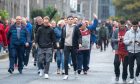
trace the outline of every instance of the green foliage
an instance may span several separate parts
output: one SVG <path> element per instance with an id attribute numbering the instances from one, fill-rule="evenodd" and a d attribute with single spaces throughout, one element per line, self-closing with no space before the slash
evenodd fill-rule
<path id="1" fill-rule="evenodd" d="M 31 11 L 31 18 L 33 19 L 35 17 L 39 16 L 43 17 L 46 16 L 50 16 L 55 9 L 54 7 L 50 6 L 46 7 L 48 8 L 42 9 L 35 9 Z M 52 18 L 56 21 L 60 20 L 60 16 L 57 12 L 54 17 Z"/>
<path id="2" fill-rule="evenodd" d="M 117 16 L 121 16 L 126 18 L 124 19 L 136 19 L 140 18 L 138 17 L 140 14 L 140 0 L 113 0 L 113 4 L 116 6 Z"/>
<path id="3" fill-rule="evenodd" d="M 46 16 L 50 16 L 54 10 L 57 10 L 52 6 L 48 6 L 45 10 L 45 14 Z M 55 21 L 61 20 L 60 19 L 60 15 L 57 13 L 56 13 L 53 18 Z"/>
<path id="4" fill-rule="evenodd" d="M 108 18 L 110 19 L 108 20 L 118 21 L 124 18 L 116 16 L 112 16 Z"/>
<path id="5" fill-rule="evenodd" d="M 32 19 L 38 16 L 44 17 L 45 16 L 45 12 L 41 9 L 35 9 L 31 11 L 31 17 Z"/>
<path id="6" fill-rule="evenodd" d="M 2 18 L 4 20 L 9 18 L 9 13 L 5 10 L 0 10 L 0 15 Z"/>

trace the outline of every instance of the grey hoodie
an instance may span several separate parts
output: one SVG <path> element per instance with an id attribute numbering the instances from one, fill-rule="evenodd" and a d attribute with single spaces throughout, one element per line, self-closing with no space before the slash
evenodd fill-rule
<path id="1" fill-rule="evenodd" d="M 139 41 L 140 43 L 140 29 L 138 28 L 136 32 L 132 29 L 134 28 L 132 28 L 128 31 L 127 31 L 124 37 L 124 42 L 127 46 L 127 48 L 128 52 L 135 53 L 139 53 L 140 51 L 140 45 L 139 45 L 133 41 Z M 132 41 L 131 45 L 130 43 L 129 45 L 130 41 Z"/>

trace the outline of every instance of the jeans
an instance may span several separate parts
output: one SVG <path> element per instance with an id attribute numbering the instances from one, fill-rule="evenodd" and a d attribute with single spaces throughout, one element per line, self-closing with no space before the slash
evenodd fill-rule
<path id="1" fill-rule="evenodd" d="M 138 53 L 130 53 L 130 51 L 128 55 L 129 61 L 129 66 L 130 78 L 133 79 L 134 78 L 134 63 L 136 59 L 137 65 L 136 74 L 135 75 L 138 76 L 139 76 L 140 68 L 140 52 Z"/>
<path id="2" fill-rule="evenodd" d="M 56 54 L 57 66 L 59 70 L 61 65 L 62 69 L 63 71 L 64 69 L 64 53 L 59 50 L 61 49 L 57 49 Z"/>
<path id="3" fill-rule="evenodd" d="M 120 66 L 121 62 L 118 55 L 116 54 L 115 53 L 114 64 L 114 69 L 116 77 L 119 77 L 120 75 Z M 123 70 L 122 75 L 122 79 L 125 80 L 127 79 L 127 75 L 128 75 L 127 71 L 128 63 L 128 56 L 125 56 L 123 63 L 122 61 L 123 67 L 123 69 L 122 72 Z"/>
<path id="4" fill-rule="evenodd" d="M 14 71 L 15 58 L 17 55 L 18 63 L 18 70 L 22 70 L 23 68 L 23 59 L 24 55 L 25 47 L 24 45 L 12 45 L 14 46 L 10 49 L 11 51 L 10 64 L 10 69 L 13 69 Z"/>
<path id="5" fill-rule="evenodd" d="M 71 46 L 65 46 L 64 49 L 64 61 L 65 71 L 65 75 L 68 75 L 68 62 L 70 54 L 71 54 L 72 61 L 74 70 L 75 72 L 77 69 L 77 49 L 75 47 Z"/>
<path id="6" fill-rule="evenodd" d="M 88 64 L 89 58 L 90 50 L 83 50 L 78 52 L 77 63 L 77 69 L 80 70 L 87 71 L 89 67 L 88 68 Z M 82 67 L 83 67 L 83 68 L 82 69 Z"/>

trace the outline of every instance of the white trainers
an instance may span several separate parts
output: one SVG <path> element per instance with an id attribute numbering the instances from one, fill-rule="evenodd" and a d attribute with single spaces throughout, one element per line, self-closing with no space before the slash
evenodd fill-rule
<path id="1" fill-rule="evenodd" d="M 136 82 L 139 84 L 140 82 L 140 78 L 139 77 L 135 77 Z"/>
<path id="2" fill-rule="evenodd" d="M 39 73 L 40 71 L 39 76 L 43 76 L 43 70 L 41 69 L 40 68 Z"/>
<path id="3" fill-rule="evenodd" d="M 71 65 L 69 64 L 68 63 L 68 68 L 71 69 Z"/>
<path id="4" fill-rule="evenodd" d="M 48 74 L 45 74 L 44 77 L 45 79 L 49 79 L 49 78 Z"/>
<path id="5" fill-rule="evenodd" d="M 68 79 L 68 75 L 65 75 L 63 79 L 63 80 L 67 80 Z"/>
<path id="6" fill-rule="evenodd" d="M 134 83 L 134 79 L 130 79 L 128 83 L 131 83 L 129 84 Z"/>

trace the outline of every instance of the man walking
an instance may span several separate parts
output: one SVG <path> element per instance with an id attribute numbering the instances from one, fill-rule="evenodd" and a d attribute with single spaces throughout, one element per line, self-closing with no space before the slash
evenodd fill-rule
<path id="1" fill-rule="evenodd" d="M 49 22 L 49 17 L 47 16 L 43 18 L 44 21 L 42 26 L 39 28 L 37 32 L 35 41 L 38 45 L 38 58 L 39 64 L 38 62 L 39 66 L 41 65 L 45 65 L 43 66 L 45 67 L 40 67 L 40 72 L 40 76 L 43 76 L 43 68 L 44 68 L 44 74 L 45 72 L 44 78 L 47 79 L 49 78 L 49 74 L 48 76 L 49 71 L 50 63 L 52 60 L 52 48 L 54 44 L 55 46 L 55 35 L 53 29 L 50 27 Z"/>
<path id="2" fill-rule="evenodd" d="M 126 47 L 126 46 L 123 41 L 124 40 L 124 36 L 127 30 L 127 28 L 125 26 L 125 21 L 120 21 L 119 29 L 118 27 L 113 33 L 112 37 L 112 41 L 114 45 L 113 45 L 115 50 L 114 65 L 114 71 L 116 76 L 115 81 L 118 82 L 119 81 L 120 73 L 120 65 L 122 61 L 123 66 L 122 79 L 125 84 L 126 82 L 127 77 L 128 73 L 127 75 L 128 60 L 128 53 Z"/>
<path id="3" fill-rule="evenodd" d="M 21 16 L 17 16 L 16 19 L 16 23 L 12 26 L 11 26 L 7 36 L 8 40 L 10 40 L 10 47 L 11 53 L 10 62 L 10 66 L 8 72 L 12 74 L 14 70 L 15 59 L 16 55 L 18 59 L 18 70 L 20 74 L 22 74 L 23 64 L 23 60 L 25 48 L 25 46 L 27 47 L 29 46 L 29 42 L 30 38 L 29 37 L 28 32 L 25 27 L 25 25 L 24 27 L 21 23 L 22 19 Z"/>
<path id="4" fill-rule="evenodd" d="M 65 71 L 65 75 L 63 79 L 65 80 L 68 79 L 68 62 L 70 54 L 71 54 L 73 65 L 75 73 L 76 76 L 77 74 L 76 70 L 77 72 L 77 49 L 83 45 L 81 45 L 82 41 L 82 38 L 79 28 L 76 27 L 76 25 L 74 25 L 73 16 L 68 16 L 67 18 L 68 22 L 64 28 L 62 30 L 62 35 L 61 42 L 62 40 L 61 45 L 63 49 L 64 47 L 64 61 Z"/>
<path id="5" fill-rule="evenodd" d="M 130 75 L 130 79 L 129 83 L 134 83 L 134 63 L 136 59 L 137 64 L 136 75 L 135 73 L 136 77 L 136 80 L 139 84 L 140 82 L 139 78 L 140 66 L 140 29 L 138 27 L 138 21 L 133 21 L 132 24 L 133 25 L 131 29 L 128 31 L 126 33 L 124 37 L 124 42 L 127 46 L 127 49 L 129 54 L 128 55 L 129 69 Z"/>

